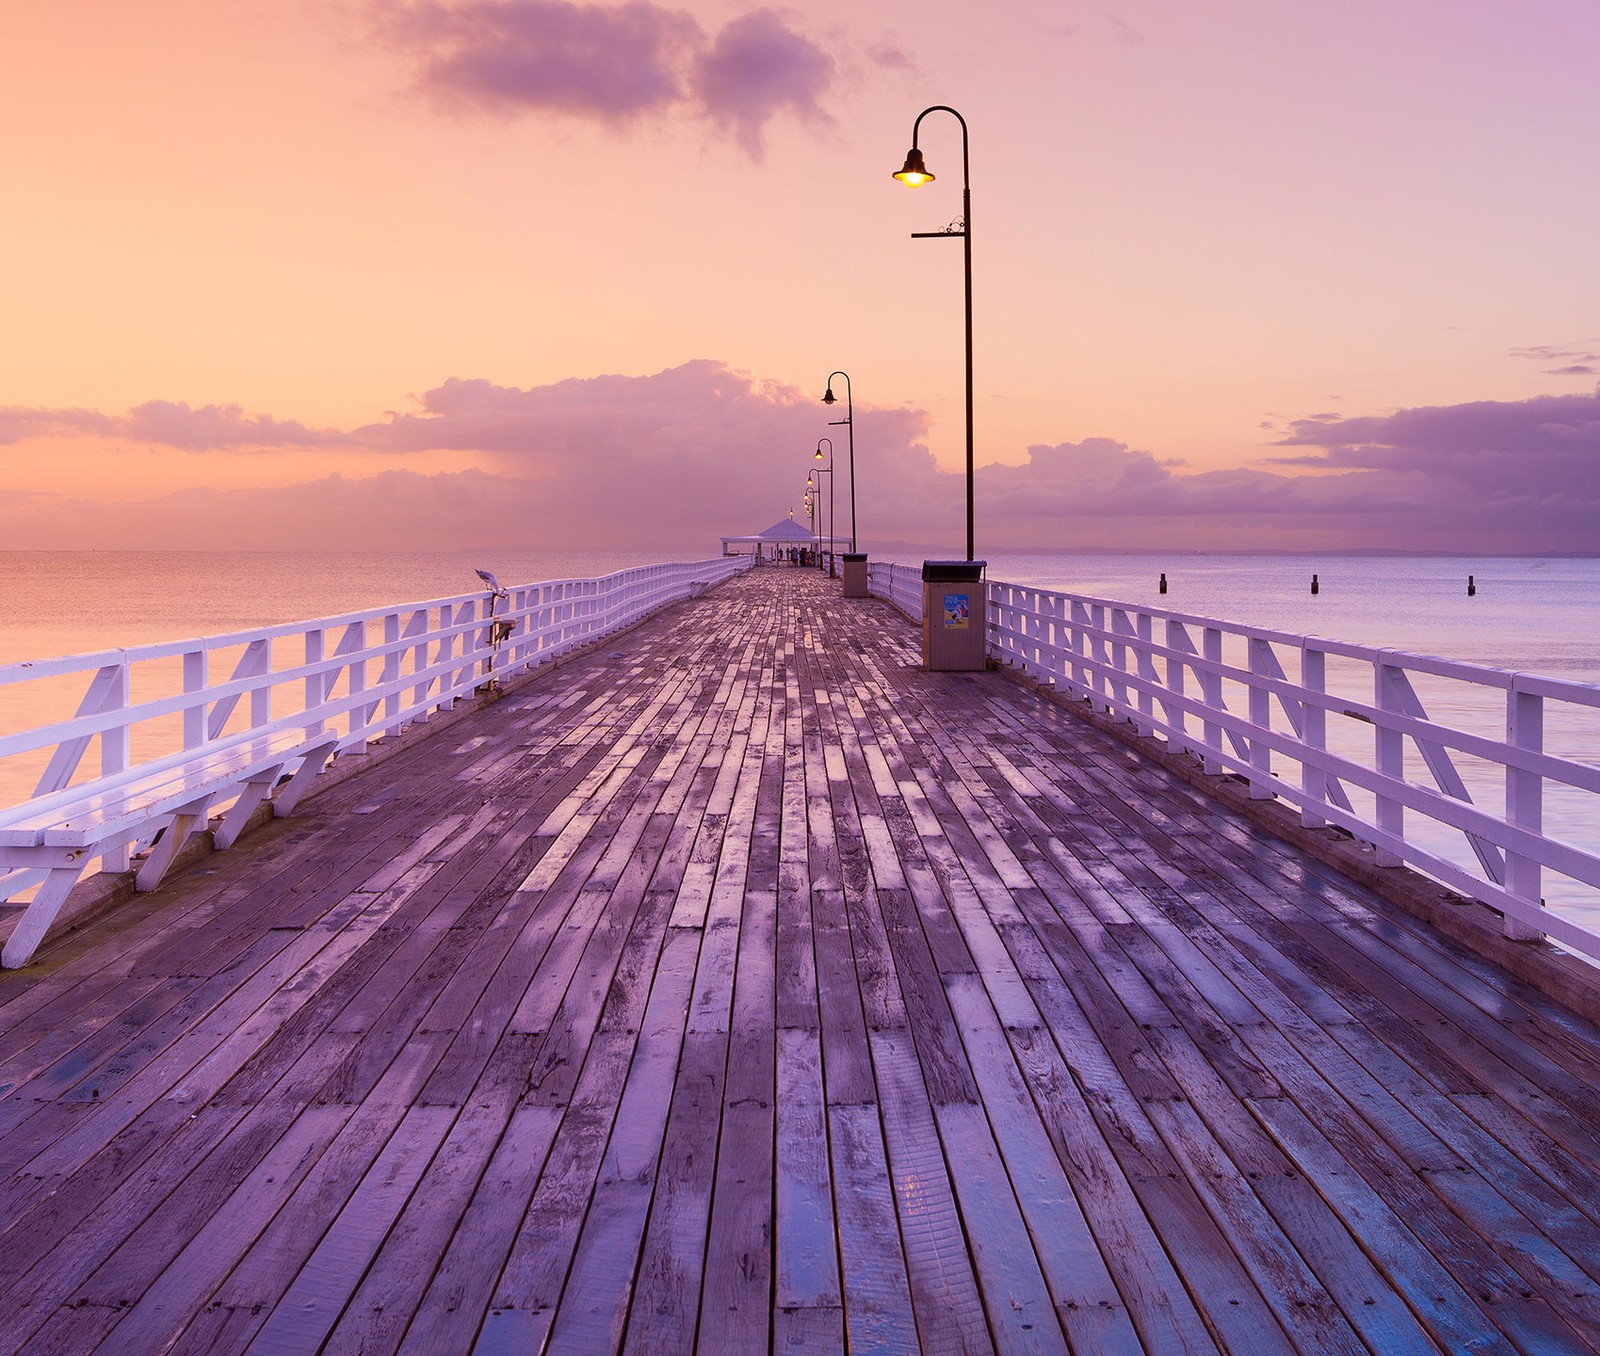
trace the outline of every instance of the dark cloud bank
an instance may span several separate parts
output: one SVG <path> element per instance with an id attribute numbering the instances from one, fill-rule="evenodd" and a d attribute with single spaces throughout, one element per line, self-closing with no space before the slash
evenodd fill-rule
<path id="1" fill-rule="evenodd" d="M 476 379 L 451 379 L 420 397 L 414 410 L 349 430 L 316 429 L 237 408 L 153 401 L 117 416 L 86 410 L 0 409 L 0 456 L 25 456 L 29 439 L 64 433 L 188 451 L 200 483 L 208 457 L 270 454 L 285 447 L 325 449 L 343 470 L 317 483 L 257 492 L 194 489 L 129 508 L 28 496 L 0 504 L 0 528 L 8 544 L 23 546 L 313 546 L 331 540 L 371 548 L 513 546 L 714 548 L 719 535 L 761 528 L 800 505 L 818 436 L 834 437 L 840 471 L 835 498 L 842 524 L 848 517 L 846 440 L 814 393 L 755 378 L 702 359 L 648 376 L 599 376 L 525 390 Z M 1404 410 L 1382 417 L 1300 419 L 1269 463 L 1197 474 L 1106 438 L 1031 447 L 1022 465 L 979 466 L 977 517 L 980 549 L 1106 547 L 1157 549 L 1349 549 L 1475 552 L 1600 552 L 1600 393 Z M 898 542 L 949 548 L 961 535 L 964 477 L 935 467 L 924 412 L 856 406 L 859 522 L 863 544 Z M 441 449 L 480 454 L 488 469 L 434 476 L 403 469 L 407 456 Z"/>

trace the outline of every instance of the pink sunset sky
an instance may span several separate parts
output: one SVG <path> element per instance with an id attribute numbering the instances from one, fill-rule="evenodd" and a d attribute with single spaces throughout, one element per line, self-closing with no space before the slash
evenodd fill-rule
<path id="1" fill-rule="evenodd" d="M 672 0 L 590 5 L 554 0 L 141 0 L 12 5 L 0 45 L 3 313 L 0 317 L 0 547 L 646 547 L 693 551 L 796 511 L 819 436 L 846 444 L 818 397 L 834 368 L 853 379 L 861 545 L 954 548 L 962 541 L 964 428 L 960 243 L 909 239 L 960 215 L 961 129 L 943 113 L 925 120 L 920 143 L 939 181 L 914 192 L 892 181 L 922 107 L 953 104 L 972 129 L 978 554 L 1020 547 L 1600 551 L 1600 178 L 1591 167 L 1600 121 L 1600 7 L 1591 0 L 1344 0 L 1024 0 L 815 3 L 802 9 Z"/>

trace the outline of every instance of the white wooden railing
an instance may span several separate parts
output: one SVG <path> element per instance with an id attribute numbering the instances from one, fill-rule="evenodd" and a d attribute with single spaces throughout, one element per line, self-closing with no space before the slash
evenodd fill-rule
<path id="1" fill-rule="evenodd" d="M 1243 777 L 1253 798 L 1277 798 L 1297 808 L 1306 826 L 1336 826 L 1372 848 L 1379 864 L 1408 864 L 1503 913 L 1507 935 L 1526 939 L 1545 936 L 1600 961 L 1600 732 L 1600 686 L 1258 628 L 1213 619 L 990 580 L 986 590 L 987 651 L 992 658 L 1131 724 L 1214 774 Z M 921 574 L 915 567 L 874 564 L 868 586 L 917 620 L 921 615 Z"/>
<path id="2" fill-rule="evenodd" d="M 868 587 L 870 593 L 888 600 L 913 621 L 920 621 L 922 616 L 922 582 L 920 568 L 885 562 L 868 561 Z"/>
<path id="3" fill-rule="evenodd" d="M 598 578 L 552 581 L 208 637 L 0 666 L 0 789 L 0 893 L 1 902 L 43 887 L 61 897 L 96 859 L 104 870 L 122 871 L 164 831 L 199 823 L 254 786 L 262 799 L 314 753 L 318 763 L 401 731 L 485 687 L 574 650 L 749 567 L 749 556 L 637 567 Z"/>

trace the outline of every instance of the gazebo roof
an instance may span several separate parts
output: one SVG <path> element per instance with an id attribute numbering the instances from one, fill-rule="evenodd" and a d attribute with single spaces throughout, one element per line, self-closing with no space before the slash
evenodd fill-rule
<path id="1" fill-rule="evenodd" d="M 818 543 L 822 538 L 795 520 L 791 516 L 778 521 L 760 533 L 750 534 L 731 534 L 721 537 L 722 543 Z"/>
<path id="2" fill-rule="evenodd" d="M 769 541 L 810 541 L 815 539 L 815 535 L 810 530 L 794 520 L 791 516 L 777 522 L 759 534 L 759 539 Z"/>

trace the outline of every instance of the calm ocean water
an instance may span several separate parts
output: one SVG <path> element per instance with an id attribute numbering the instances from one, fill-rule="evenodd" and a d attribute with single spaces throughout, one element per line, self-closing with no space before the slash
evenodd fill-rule
<path id="1" fill-rule="evenodd" d="M 56 552 L 0 551 L 0 663 L 202 636 L 474 592 L 482 587 L 474 572 L 479 567 L 493 570 L 505 585 L 607 573 L 638 564 L 715 555 L 715 548 L 704 553 L 550 552 Z"/>

